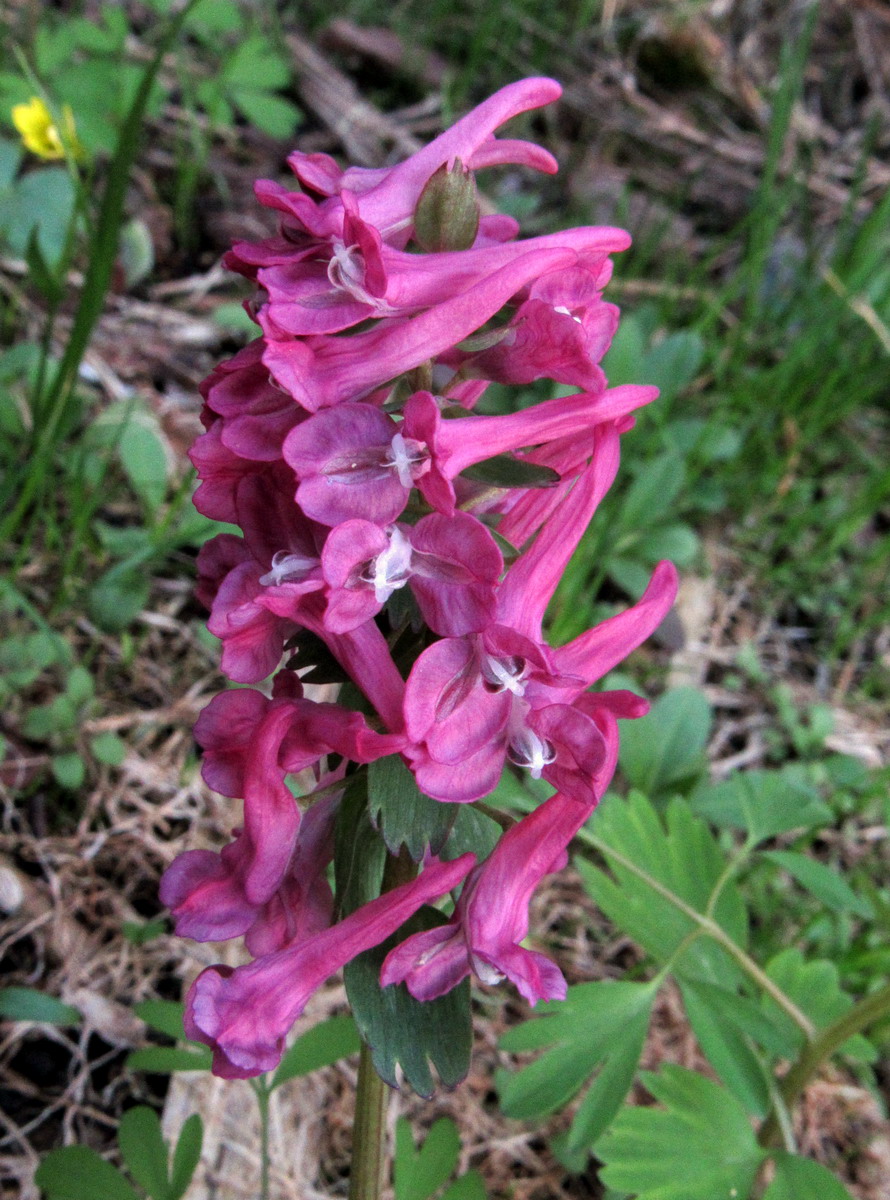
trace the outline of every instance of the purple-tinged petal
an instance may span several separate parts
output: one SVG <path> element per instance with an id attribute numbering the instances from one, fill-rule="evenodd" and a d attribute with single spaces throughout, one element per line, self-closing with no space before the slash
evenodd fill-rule
<path id="1" fill-rule="evenodd" d="M 426 623 L 435 632 L 446 638 L 483 630 L 492 621 L 495 609 L 495 589 L 503 568 L 503 558 L 491 534 L 478 520 L 465 513 L 457 513 L 450 519 L 436 513 L 423 518 L 409 531 L 412 550 L 411 585 Z"/>
<path id="2" fill-rule="evenodd" d="M 380 982 L 383 987 L 404 982 L 413 996 L 420 1001 L 433 1000 L 453 989 L 471 972 L 468 949 L 459 929 L 451 923 L 411 936 L 398 945 L 387 955 L 381 971 Z"/>
<path id="3" fill-rule="evenodd" d="M 249 848 L 243 835 L 239 835 L 219 854 L 206 850 L 191 850 L 180 854 L 162 876 L 159 891 L 160 901 L 172 911 L 176 934 L 201 942 L 226 940 L 243 935 L 256 919 L 258 908 L 246 899 L 241 881 Z"/>
<path id="4" fill-rule="evenodd" d="M 509 569 L 498 593 L 499 621 L 521 632 L 535 642 L 541 642 L 543 616 L 568 563 L 597 508 L 615 478 L 619 461 L 619 438 L 613 426 L 601 426 L 595 431 L 593 455 L 589 467 L 583 472 L 566 498 L 538 535 L 532 545 Z"/>
<path id="5" fill-rule="evenodd" d="M 527 252 L 459 295 L 451 297 L 411 319 L 394 319 L 379 323 L 374 329 L 345 338 L 318 336 L 299 341 L 269 340 L 263 359 L 275 378 L 302 406 L 312 412 L 345 402 L 360 400 L 380 386 L 434 358 L 477 330 L 532 278 L 544 271 L 563 265 L 575 257 L 574 252 L 556 249 Z"/>
<path id="6" fill-rule="evenodd" d="M 639 602 L 625 611 L 603 622 L 563 647 L 553 651 L 553 662 L 560 674 L 575 675 L 584 680 L 588 686 L 609 672 L 652 634 L 670 610 L 676 597 L 678 582 L 677 572 L 673 564 L 663 561 L 656 567 L 651 580 Z"/>
<path id="7" fill-rule="evenodd" d="M 382 525 L 394 521 L 407 504 L 413 469 L 422 469 L 423 463 L 411 445 L 405 449 L 406 468 L 400 470 L 399 443 L 393 444 L 400 435 L 399 426 L 383 412 L 366 404 L 344 404 L 319 413 L 292 431 L 284 444 L 284 458 L 300 480 L 295 499 L 307 515 L 323 524 L 334 526 L 351 519 L 362 519 Z"/>
<path id="8" fill-rule="evenodd" d="M 280 1060 L 288 1030 L 301 1013 L 311 995 L 329 977 L 357 955 L 383 941 L 422 905 L 453 889 L 464 878 L 476 859 L 469 853 L 450 863 L 433 863 L 417 878 L 374 900 L 331 927 L 237 969 L 219 966 L 206 968 L 191 987 L 186 1004 L 185 1025 L 186 1035 L 211 1047 L 214 1052 L 213 1072 L 225 1078 L 248 1078 L 274 1068 Z"/>

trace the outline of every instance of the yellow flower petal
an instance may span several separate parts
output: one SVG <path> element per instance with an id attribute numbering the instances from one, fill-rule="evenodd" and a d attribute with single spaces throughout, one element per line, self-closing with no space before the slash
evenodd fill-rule
<path id="1" fill-rule="evenodd" d="M 12 109 L 12 120 L 26 148 L 40 158 L 51 160 L 64 159 L 69 152 L 75 158 L 82 154 L 82 148 L 77 137 L 73 112 L 68 104 L 63 105 L 62 114 L 64 133 L 60 132 L 46 103 L 39 97 L 34 96 L 26 103 L 15 105 Z"/>

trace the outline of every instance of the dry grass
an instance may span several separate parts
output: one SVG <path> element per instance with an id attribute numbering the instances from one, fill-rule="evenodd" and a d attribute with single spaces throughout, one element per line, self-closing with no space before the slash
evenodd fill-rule
<path id="1" fill-rule="evenodd" d="M 0 1160 L 4 1197 L 35 1198 L 31 1177 L 40 1154 L 64 1140 L 110 1149 L 119 1112 L 139 1099 L 165 1106 L 165 1127 L 174 1133 L 190 1111 L 201 1111 L 207 1126 L 205 1157 L 192 1195 L 232 1200 L 257 1194 L 255 1107 L 246 1085 L 177 1076 L 165 1096 L 158 1080 L 125 1073 L 123 1058 L 146 1037 L 130 1006 L 150 996 L 179 997 L 182 984 L 218 952 L 163 936 L 137 947 L 121 936 L 122 923 L 154 916 L 159 874 L 183 846 L 220 846 L 237 817 L 230 803 L 210 794 L 199 779 L 190 731 L 196 713 L 221 683 L 199 638 L 187 579 L 157 579 L 150 608 L 135 631 L 136 656 L 123 657 L 119 643 L 80 621 L 68 632 L 76 649 L 99 648 L 102 711 L 83 732 L 122 731 L 130 748 L 122 768 L 95 773 L 74 807 L 56 812 L 44 760 L 13 737 L 1 772 L 0 903 L 5 917 L 0 945 L 4 983 L 37 987 L 80 1007 L 85 1021 L 76 1032 L 13 1023 L 0 1033 Z M 609 21 L 568 82 L 566 98 L 548 131 L 568 168 L 568 186 L 609 220 L 624 185 L 634 184 L 631 221 L 663 226 L 663 236 L 693 249 L 738 219 L 760 178 L 767 115 L 763 91 L 774 77 L 786 5 L 706 3 L 683 23 L 665 17 L 663 5 L 639 2 L 604 6 L 607 19 L 633 8 L 650 14 L 631 45 L 617 48 Z M 152 404 L 180 457 L 196 431 L 195 385 L 227 347 L 209 314 L 230 283 L 217 266 L 218 256 L 231 239 L 264 233 L 249 190 L 254 176 L 280 174 L 278 147 L 251 136 L 241 152 L 215 163 L 233 197 L 226 208 L 212 201 L 203 217 L 204 252 L 137 299 L 115 296 L 88 359 L 109 404 L 134 388 Z M 808 75 L 811 103 L 794 115 L 793 140 L 809 150 L 813 219 L 827 230 L 837 218 L 860 166 L 865 177 L 858 204 L 869 205 L 890 182 L 886 163 L 890 18 L 879 0 L 825 3 Z M 680 606 L 687 644 L 670 661 L 671 682 L 701 685 L 718 715 L 710 752 L 715 776 L 766 763 L 768 714 L 757 687 L 729 690 L 724 681 L 740 645 L 751 642 L 771 675 L 792 681 L 802 704 L 823 695 L 824 681 L 794 631 L 777 626 L 736 564 L 715 550 L 713 580 L 687 580 Z M 476 1050 L 467 1083 L 429 1104 L 404 1095 L 392 1107 L 425 1128 L 442 1113 L 455 1117 L 463 1139 L 462 1165 L 482 1170 L 491 1194 L 533 1200 L 600 1195 L 593 1177 L 568 1177 L 548 1151 L 549 1136 L 568 1118 L 532 1128 L 500 1116 L 490 1081 L 505 1057 L 495 1048 L 500 1032 L 528 1014 L 509 994 L 481 991 L 476 1004 Z M 346 1062 L 281 1089 L 272 1107 L 273 1196 L 307 1199 L 345 1194 L 355 1067 Z M 291 47 L 303 65 L 303 102 L 315 119 L 300 143 L 372 164 L 386 161 L 434 132 L 441 108 L 437 94 L 393 117 L 375 110 L 334 63 L 296 36 Z M 867 1092 L 829 1075 L 809 1089 L 799 1115 L 801 1146 L 839 1172 L 860 1200 L 886 1200 L 889 1130 Z M 573 982 L 621 975 L 637 952 L 608 929 L 570 872 L 551 880 L 535 899 L 532 927 Z M 882 714 L 851 703 L 843 671 L 832 696 L 837 726 L 829 745 L 873 765 L 890 762 L 890 738 Z M 646 1052 L 647 1067 L 666 1061 L 703 1066 L 674 993 L 661 997 Z M 160 247 L 170 225 L 152 175 L 172 169 L 160 136 L 135 184 Z M 340 28 L 335 41 L 343 68 L 380 63 L 383 43 Z M 317 995 L 299 1029 L 344 1006 L 343 988 L 334 983 Z M 884 117 L 883 132 L 863 163 L 863 131 L 870 116 Z M 669 66 L 689 63 L 696 82 L 669 86 Z M 39 596 L 41 572 L 52 565 L 35 563 L 30 583 Z M 5 290 L 16 287 L 17 267 L 4 265 Z M 782 170 L 795 170 L 792 145 Z M 886 633 L 877 652 L 890 654 Z"/>

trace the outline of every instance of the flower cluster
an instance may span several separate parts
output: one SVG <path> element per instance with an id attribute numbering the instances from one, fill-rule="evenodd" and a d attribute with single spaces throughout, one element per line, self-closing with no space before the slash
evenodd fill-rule
<path id="1" fill-rule="evenodd" d="M 505 87 L 412 158 L 390 169 L 341 169 L 328 156 L 294 153 L 289 160 L 301 191 L 261 181 L 257 198 L 280 215 L 280 233 L 257 243 L 236 243 L 226 263 L 259 285 L 251 311 L 262 335 L 212 373 L 203 386 L 205 430 L 191 453 L 201 480 L 194 502 L 207 516 L 240 526 L 244 537 L 222 534 L 202 548 L 199 588 L 230 679 L 244 685 L 274 677 L 271 689 L 237 688 L 214 698 L 195 728 L 208 785 L 244 803 L 243 825 L 220 854 L 200 849 L 182 854 L 164 876 L 162 895 L 183 935 L 205 941 L 244 936 L 254 962 L 236 969 L 211 967 L 192 985 L 187 1008 L 187 1031 L 214 1048 L 217 1074 L 248 1077 L 276 1064 L 287 1032 L 314 989 L 333 971 L 390 935 L 419 907 L 464 884 L 450 922 L 402 941 L 384 962 L 382 985 L 403 981 L 421 1001 L 440 996 L 471 972 L 487 983 L 507 976 L 530 1001 L 563 996 L 566 983 L 554 963 L 524 948 L 529 897 L 541 878 L 564 863 L 568 844 L 602 795 L 616 765 L 619 718 L 641 716 L 647 704 L 630 692 L 588 690 L 656 628 L 675 597 L 675 571 L 663 562 L 639 603 L 558 649 L 545 644 L 541 623 L 560 576 L 618 468 L 619 440 L 657 389 L 641 386 L 608 387 L 600 365 L 619 315 L 601 296 L 611 270 L 609 256 L 630 244 L 624 231 L 596 226 L 520 241 L 512 218 L 480 214 L 472 172 L 499 163 L 555 171 L 552 156 L 533 144 L 493 136 L 506 119 L 557 99 L 560 87 L 549 79 L 530 79 Z M 340 795 L 362 765 L 398 753 L 423 794 L 441 802 L 471 803 L 492 792 L 507 761 L 551 783 L 556 794 L 506 832 L 485 862 L 468 853 L 446 862 L 427 854 L 421 874 L 338 920 L 328 878 Z M 365 699 L 354 708 L 305 697 L 298 672 L 315 651 L 334 659 Z M 542 378 L 578 390 L 506 416 L 474 412 L 490 382 L 524 385 Z M 297 806 L 285 776 L 309 770 L 316 788 Z"/>

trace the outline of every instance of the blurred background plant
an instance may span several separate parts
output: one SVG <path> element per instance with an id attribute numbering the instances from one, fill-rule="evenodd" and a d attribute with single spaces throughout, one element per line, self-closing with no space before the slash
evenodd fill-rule
<path id="1" fill-rule="evenodd" d="M 536 926 L 574 984 L 567 1007 L 523 1025 L 527 1010 L 478 996 L 477 1071 L 459 1091 L 426 1107 L 406 1097 L 402 1110 L 425 1130 L 435 1115 L 457 1121 L 464 1148 L 458 1165 L 452 1125 L 397 1137 L 396 1196 L 477 1196 L 479 1169 L 492 1193 L 538 1185 L 540 1196 L 694 1196 L 694 1181 L 672 1162 L 675 1193 L 638 1145 L 687 1135 L 699 1112 L 719 1113 L 724 1140 L 739 1150 L 738 1195 L 764 1160 L 749 1121 L 775 1112 L 777 1067 L 801 1048 L 745 970 L 710 971 L 706 937 L 678 955 L 676 907 L 617 860 L 653 853 L 650 876 L 703 916 L 717 884 L 735 897 L 733 937 L 819 1029 L 880 988 L 890 969 L 886 705 L 890 692 L 890 421 L 886 399 L 890 337 L 889 20 L 873 0 L 728 5 L 708 0 L 574 0 L 546 13 L 538 0 L 340 5 L 195 0 L 184 13 L 166 0 L 5 2 L 0 67 L 0 388 L 0 784 L 3 816 L 0 901 L 11 922 L 2 964 L 12 1036 L 0 1042 L 8 1127 L 0 1143 L 6 1173 L 29 1187 L 38 1155 L 70 1139 L 115 1156 L 148 1194 L 172 1194 L 176 1165 L 151 1187 L 111 1133 L 121 1112 L 168 1106 L 164 1134 L 174 1144 L 189 1108 L 202 1112 L 208 1155 L 245 1136 L 226 1101 L 212 1117 L 204 1075 L 168 1077 L 174 1060 L 127 1061 L 130 1054 L 175 1053 L 176 1021 L 135 1005 L 177 1001 L 184 950 L 167 940 L 155 893 L 157 876 L 181 843 L 218 845 L 232 818 L 200 783 L 189 729 L 215 679 L 215 644 L 191 595 L 196 548 L 219 527 L 193 513 L 186 448 L 198 429 L 196 385 L 212 364 L 250 337 L 243 287 L 217 265 L 231 240 L 266 233 L 251 193 L 255 177 L 288 178 L 284 157 L 294 144 L 376 166 L 395 159 L 509 79 L 541 71 L 567 86 L 557 114 L 527 119 L 563 164 L 553 181 L 505 170 L 480 177 L 490 200 L 534 233 L 587 222 L 623 224 L 635 234 L 608 290 L 624 318 L 605 365 L 611 382 L 657 382 L 663 394 L 627 438 L 619 480 L 567 573 L 549 614 L 551 642 L 563 642 L 639 593 L 655 560 L 673 557 L 686 579 L 675 619 L 633 667 L 657 698 L 651 717 L 627 728 L 616 790 L 578 844 L 579 873 L 544 893 Z M 886 1141 L 886 1022 L 803 1094 L 784 1132 L 865 1200 L 881 1195 L 870 1174 Z M 336 1114 L 348 1112 L 349 1061 L 318 1078 L 297 1070 L 268 1100 L 282 1112 L 329 1112 L 331 1129 L 273 1145 L 273 1190 L 293 1179 L 335 1189 L 349 1158 Z M 769 1196 L 834 1195 L 824 1175 L 777 1156 Z M 623 1043 L 602 1047 L 591 1033 L 621 987 L 630 999 Z M 682 861 L 683 829 L 704 848 L 701 862 Z M 351 1051 L 335 1039 L 307 1071 Z M 532 802 L 508 777 L 504 803 Z M 571 1088 L 559 1063 L 578 1058 Z M 318 1018 L 338 1008 L 332 988 Z M 609 1141 L 603 1114 L 619 1114 Z"/>

